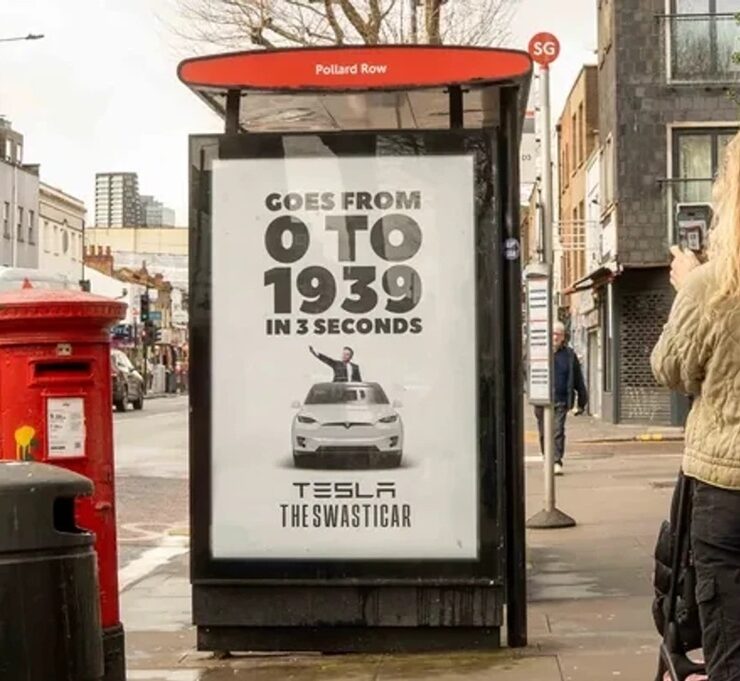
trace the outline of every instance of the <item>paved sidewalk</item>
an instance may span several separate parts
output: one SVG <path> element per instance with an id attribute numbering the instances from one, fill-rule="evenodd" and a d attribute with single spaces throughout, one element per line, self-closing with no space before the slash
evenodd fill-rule
<path id="1" fill-rule="evenodd" d="M 194 651 L 194 633 L 189 624 L 190 612 L 187 554 L 177 556 L 144 579 L 130 586 L 122 595 L 123 618 L 127 633 L 129 681 L 210 681 L 397 680 L 476 681 L 494 678 L 498 681 L 599 681 L 609 679 L 653 679 L 658 639 L 650 615 L 652 550 L 659 523 L 667 513 L 672 484 L 680 461 L 679 446 L 637 443 L 616 445 L 579 445 L 579 452 L 570 454 L 565 478 L 558 479 L 558 506 L 575 517 L 579 526 L 568 530 L 533 531 L 528 534 L 530 587 L 530 646 L 527 650 L 492 653 L 413 656 L 240 656 L 222 661 Z M 528 464 L 528 513 L 533 513 L 541 508 L 541 466 Z"/>
<path id="2" fill-rule="evenodd" d="M 657 426 L 633 424 L 613 424 L 606 422 L 601 419 L 586 415 L 577 416 L 569 415 L 566 424 L 566 432 L 568 440 L 572 443 L 587 442 L 587 443 L 606 442 L 651 441 L 683 441 L 684 428 L 669 426 Z M 537 426 L 532 409 L 528 404 L 525 408 L 525 432 L 527 444 L 536 444 L 538 440 Z"/>

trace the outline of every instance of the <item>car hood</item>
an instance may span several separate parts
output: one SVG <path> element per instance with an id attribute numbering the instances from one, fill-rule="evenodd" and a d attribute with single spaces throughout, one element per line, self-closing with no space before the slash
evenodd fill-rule
<path id="1" fill-rule="evenodd" d="M 300 410 L 300 415 L 310 417 L 321 423 L 338 422 L 373 423 L 382 418 L 395 414 L 395 410 L 389 405 L 356 405 L 332 404 L 330 405 L 306 405 Z"/>

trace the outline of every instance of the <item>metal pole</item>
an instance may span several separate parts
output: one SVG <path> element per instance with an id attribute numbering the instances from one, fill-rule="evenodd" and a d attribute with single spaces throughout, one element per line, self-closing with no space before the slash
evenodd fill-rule
<path id="1" fill-rule="evenodd" d="M 553 240 L 553 192 L 552 188 L 551 123 L 549 68 L 543 65 L 540 69 L 540 75 L 543 127 L 543 198 L 544 252 L 545 262 L 548 268 L 548 278 L 550 294 L 548 324 L 548 337 L 552 339 L 554 305 L 552 300 L 554 255 Z M 544 411 L 544 452 L 545 466 L 544 509 L 549 512 L 555 509 L 554 460 L 554 427 L 552 395 L 553 385 L 553 358 L 551 352 L 549 369 L 551 388 L 551 401 Z"/>
<path id="2" fill-rule="evenodd" d="M 38 40 L 44 38 L 44 34 L 32 34 L 32 33 L 24 36 L 6 37 L 0 38 L 0 42 L 4 43 L 7 42 L 28 41 L 33 40 Z"/>
<path id="3" fill-rule="evenodd" d="M 506 413 L 504 428 L 507 445 L 503 452 L 505 489 L 506 549 L 507 639 L 510 647 L 523 647 L 527 645 L 526 535 L 524 450 L 521 371 L 522 367 L 522 349 L 521 258 L 518 252 L 515 258 L 511 253 L 503 260 L 504 306 L 505 323 L 504 352 L 507 374 L 505 379 L 506 391 L 504 406 Z M 501 114 L 502 124 L 499 128 L 498 148 L 499 180 L 503 211 L 503 229 L 506 243 L 519 245 L 520 233 L 519 210 L 519 148 L 510 140 L 520 126 L 518 103 L 520 89 L 506 86 L 501 93 Z"/>
<path id="4" fill-rule="evenodd" d="M 547 269 L 549 297 L 548 338 L 552 339 L 554 309 L 553 292 L 553 272 L 554 260 L 553 237 L 554 224 L 553 213 L 552 163 L 551 152 L 551 120 L 549 70 L 546 65 L 540 67 L 540 91 L 543 135 L 542 144 L 542 156 L 543 166 L 542 170 L 543 190 L 542 211 L 544 227 L 543 231 L 544 261 Z M 575 525 L 575 520 L 556 508 L 556 495 L 554 475 L 554 405 L 552 391 L 554 387 L 553 353 L 550 353 L 549 360 L 550 387 L 551 391 L 549 403 L 544 408 L 543 418 L 544 452 L 544 501 L 543 510 L 528 521 L 528 527 L 536 529 L 571 527 Z"/>
<path id="5" fill-rule="evenodd" d="M 148 390 L 149 377 L 148 364 L 148 331 L 151 327 L 149 323 L 149 319 L 145 320 L 141 320 L 145 335 L 142 350 L 143 359 L 142 362 L 142 371 L 144 383 L 144 394 L 147 394 Z M 147 283 L 145 290 L 145 294 L 148 301 L 149 298 L 149 287 Z M 149 310 L 149 315 L 151 315 L 151 310 Z"/>
<path id="6" fill-rule="evenodd" d="M 18 222 L 18 163 L 21 162 L 17 159 L 13 159 L 12 186 L 12 193 L 11 191 L 12 204 L 10 220 L 11 234 L 11 267 L 17 267 L 18 255 Z"/>

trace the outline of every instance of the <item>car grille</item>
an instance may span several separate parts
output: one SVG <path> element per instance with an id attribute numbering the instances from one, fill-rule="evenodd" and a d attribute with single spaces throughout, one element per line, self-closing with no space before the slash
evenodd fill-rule
<path id="1" fill-rule="evenodd" d="M 379 449 L 375 446 L 322 446 L 317 449 L 319 454 L 329 454 L 339 456 L 356 456 L 372 454 L 379 452 Z"/>
<path id="2" fill-rule="evenodd" d="M 355 427 L 368 427 L 373 425 L 372 423 L 362 422 L 329 422 L 321 425 L 327 427 L 341 427 L 347 429 Z"/>

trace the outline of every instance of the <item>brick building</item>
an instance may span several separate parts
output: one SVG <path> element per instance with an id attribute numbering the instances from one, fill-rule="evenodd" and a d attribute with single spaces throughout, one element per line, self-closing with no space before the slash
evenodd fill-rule
<path id="1" fill-rule="evenodd" d="M 680 423 L 685 415 L 685 399 L 654 384 L 648 358 L 667 318 L 674 295 L 669 283 L 669 246 L 677 241 L 676 214 L 686 204 L 707 204 L 710 199 L 712 179 L 721 163 L 723 148 L 738 128 L 738 106 L 728 94 L 740 83 L 740 67 L 732 60 L 740 31 L 734 14 L 740 11 L 740 0 L 598 0 L 598 84 L 600 148 L 598 154 L 599 251 L 584 275 L 571 286 L 572 296 L 592 296 L 594 311 L 576 320 L 575 333 L 591 333 L 596 341 L 588 350 L 599 355 L 588 367 L 600 367 L 598 380 L 590 383 L 599 390 L 594 397 L 605 420 L 620 422 Z"/>
<path id="2" fill-rule="evenodd" d="M 557 125 L 559 184 L 559 199 L 558 224 L 562 254 L 560 290 L 565 291 L 576 281 L 584 277 L 586 273 L 586 255 L 585 246 L 587 207 L 586 190 L 586 176 L 589 158 L 598 146 L 598 94 L 596 66 L 584 66 L 576 80 L 567 99 Z"/>

